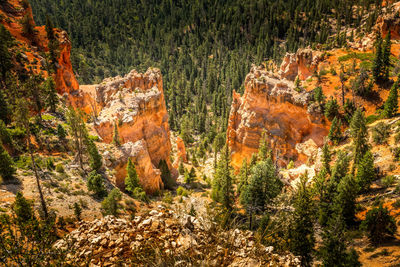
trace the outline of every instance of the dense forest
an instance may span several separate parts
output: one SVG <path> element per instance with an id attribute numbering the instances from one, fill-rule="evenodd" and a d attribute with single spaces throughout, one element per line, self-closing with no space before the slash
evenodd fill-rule
<path id="1" fill-rule="evenodd" d="M 123 75 L 134 68 L 144 72 L 149 66 L 158 67 L 162 70 L 170 113 L 171 129 L 179 130 L 182 125 L 188 124 L 199 133 L 208 132 L 214 123 L 222 126 L 221 132 L 225 129 L 233 89 L 243 93 L 243 81 L 252 64 L 258 64 L 270 60 L 278 61 L 285 52 L 309 45 L 325 44 L 326 49 L 346 44 L 345 30 L 350 28 L 355 29 L 362 23 L 366 13 L 371 15 L 369 21 L 373 22 L 378 10 L 372 13 L 368 12 L 376 1 L 372 0 L 355 1 L 341 0 L 300 0 L 281 1 L 269 0 L 245 1 L 238 0 L 230 1 L 201 0 L 191 1 L 185 0 L 173 1 L 101 0 L 97 1 L 85 0 L 60 1 L 44 0 L 31 0 L 36 23 L 43 25 L 46 21 L 46 15 L 50 17 L 56 27 L 62 28 L 68 32 L 73 43 L 72 62 L 80 82 L 84 84 L 100 82 L 103 78 L 118 75 Z M 211 111 L 215 119 L 207 119 L 205 110 Z"/>

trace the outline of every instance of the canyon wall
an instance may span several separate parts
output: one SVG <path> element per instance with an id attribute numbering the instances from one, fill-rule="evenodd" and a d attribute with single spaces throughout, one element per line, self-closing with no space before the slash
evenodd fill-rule
<path id="1" fill-rule="evenodd" d="M 312 64 L 307 64 L 303 62 L 316 62 L 316 57 L 311 51 L 301 52 L 296 54 L 288 54 L 282 64 L 280 73 L 270 73 L 262 67 L 253 66 L 245 81 L 245 91 L 243 97 L 234 92 L 227 134 L 227 141 L 232 153 L 232 165 L 236 168 L 240 167 L 244 159 L 250 160 L 253 153 L 257 153 L 262 134 L 264 131 L 268 145 L 276 151 L 279 164 L 283 165 L 292 160 L 305 163 L 307 156 L 296 149 L 296 145 L 311 140 L 318 146 L 322 146 L 324 138 L 327 134 L 329 127 L 325 124 L 323 116 L 312 111 L 312 107 L 307 107 L 313 94 L 299 89 L 295 90 L 295 86 L 292 80 L 296 77 L 306 78 L 316 67 Z M 303 59 L 301 55 L 308 55 Z"/>
<path id="2" fill-rule="evenodd" d="M 114 134 L 114 129 L 116 126 L 121 144 L 120 150 L 117 154 L 118 162 L 115 167 L 116 185 L 123 188 L 126 174 L 126 165 L 128 158 L 131 158 L 136 165 L 141 184 L 147 192 L 152 193 L 162 188 L 163 184 L 158 167 L 160 161 L 165 160 L 172 171 L 173 176 L 176 176 L 176 171 L 172 166 L 170 159 L 171 148 L 170 135 L 167 110 L 164 97 L 162 76 L 160 70 L 151 68 L 146 71 L 143 75 L 134 70 L 124 77 L 118 77 L 107 79 L 101 84 L 95 87 L 95 93 L 96 109 L 98 113 L 95 119 L 94 126 L 99 136 L 107 143 L 112 143 Z"/>
<path id="3" fill-rule="evenodd" d="M 28 70 L 28 66 L 36 74 L 41 74 L 45 77 L 49 76 L 45 67 L 46 62 L 43 53 L 49 52 L 49 41 L 46 33 L 45 26 L 36 26 L 33 18 L 31 6 L 24 8 L 21 1 L 14 0 L 10 0 L 0 5 L 0 15 L 4 16 L 0 21 L 17 41 L 17 45 L 19 50 L 23 51 L 23 56 L 27 61 L 24 67 Z M 57 68 L 56 72 L 52 75 L 56 83 L 56 88 L 59 94 L 67 93 L 67 97 L 72 101 L 72 97 L 71 93 L 79 89 L 79 85 L 75 77 L 70 59 L 71 43 L 66 32 L 58 29 L 54 29 L 54 33 L 59 43 L 58 52 L 58 59 L 56 65 Z M 23 31 L 20 21 L 26 16 L 29 18 L 34 28 L 35 33 L 31 36 L 26 36 Z"/>

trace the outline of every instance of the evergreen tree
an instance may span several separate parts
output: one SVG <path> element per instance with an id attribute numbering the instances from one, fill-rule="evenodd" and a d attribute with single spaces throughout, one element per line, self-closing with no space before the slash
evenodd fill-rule
<path id="1" fill-rule="evenodd" d="M 325 113 L 324 113 L 326 117 L 330 120 L 334 119 L 337 116 L 339 116 L 339 106 L 336 99 L 331 98 L 326 104 L 325 107 Z"/>
<path id="2" fill-rule="evenodd" d="M 58 124 L 57 129 L 57 135 L 60 140 L 64 140 L 66 138 L 67 134 L 64 128 L 61 124 Z"/>
<path id="3" fill-rule="evenodd" d="M 295 208 L 294 215 L 294 220 L 290 234 L 290 244 L 291 252 L 295 255 L 301 257 L 301 262 L 302 266 L 311 266 L 313 259 L 312 254 L 314 250 L 315 241 L 314 232 L 314 212 L 312 196 L 310 190 L 307 186 L 308 175 L 306 174 L 301 177 L 297 190 L 295 198 L 294 207 Z"/>
<path id="4" fill-rule="evenodd" d="M 369 148 L 367 140 L 368 134 L 367 128 L 366 125 L 366 121 L 363 112 L 359 109 L 358 109 L 353 116 L 352 120 L 350 124 L 350 134 L 353 139 L 354 155 L 354 162 L 356 165 L 368 150 Z"/>
<path id="5" fill-rule="evenodd" d="M 13 162 L 10 156 L 6 150 L 4 148 L 1 142 L 0 143 L 0 177 L 1 177 L 3 181 L 8 181 L 14 179 L 15 169 L 13 165 Z"/>
<path id="6" fill-rule="evenodd" d="M 342 139 L 341 124 L 341 120 L 336 117 L 335 117 L 332 122 L 330 130 L 328 136 L 329 140 L 331 140 L 335 145 L 339 144 Z"/>
<path id="7" fill-rule="evenodd" d="M 32 208 L 32 203 L 25 198 L 21 192 L 17 192 L 14 204 L 13 205 L 13 210 L 16 216 L 18 221 L 21 223 L 27 223 L 31 221 L 34 217 L 34 212 Z"/>
<path id="8" fill-rule="evenodd" d="M 97 197 L 101 197 L 105 196 L 107 192 L 106 191 L 104 184 L 103 177 L 95 171 L 92 171 L 89 175 L 87 181 L 87 186 L 88 190 L 93 192 Z"/>
<path id="9" fill-rule="evenodd" d="M 4 95 L 0 89 L 0 120 L 2 120 L 7 126 L 11 121 L 11 112 L 8 104 L 4 96 Z"/>
<path id="10" fill-rule="evenodd" d="M 358 259 L 358 254 L 354 251 L 348 252 L 346 247 L 345 232 L 345 227 L 342 219 L 340 215 L 336 215 L 330 219 L 328 225 L 323 229 L 322 238 L 322 245 L 319 249 L 319 257 L 322 262 L 322 266 L 331 267 L 362 267 Z"/>
<path id="11" fill-rule="evenodd" d="M 184 175 L 185 170 L 182 160 L 179 165 L 179 169 L 178 170 L 180 175 Z"/>
<path id="12" fill-rule="evenodd" d="M 69 125 L 70 129 L 70 133 L 71 135 L 74 139 L 74 143 L 75 149 L 77 153 L 77 158 L 79 162 L 81 169 L 84 169 L 83 164 L 84 143 L 87 139 L 88 134 L 87 131 L 85 123 L 82 118 L 81 114 L 74 109 L 73 108 L 69 108 L 66 114 L 67 121 Z"/>
<path id="13" fill-rule="evenodd" d="M 234 202 L 233 186 L 232 181 L 232 177 L 230 163 L 230 159 L 229 148 L 225 145 L 222 152 L 221 157 L 218 163 L 214 177 L 212 185 L 212 190 L 211 194 L 213 199 L 214 200 L 222 204 L 225 209 L 230 210 L 232 209 L 232 205 Z"/>
<path id="14" fill-rule="evenodd" d="M 248 184 L 249 176 L 249 168 L 247 163 L 247 159 L 245 158 L 242 163 L 242 165 L 240 169 L 239 178 L 239 184 L 237 190 L 238 194 L 240 195 L 244 190 Z"/>
<path id="15" fill-rule="evenodd" d="M 118 216 L 119 214 L 120 205 L 119 202 L 122 198 L 122 195 L 120 191 L 116 188 L 114 188 L 102 202 L 101 204 L 102 208 L 102 211 L 104 216 L 109 215 Z"/>
<path id="16" fill-rule="evenodd" d="M 77 221 L 81 221 L 82 208 L 81 207 L 79 204 L 80 203 L 75 202 L 73 207 L 74 209 L 74 213 L 77 220 Z"/>
<path id="17" fill-rule="evenodd" d="M 46 97 L 45 101 L 46 107 L 48 107 L 50 111 L 50 112 L 54 113 L 56 110 L 56 106 L 59 101 L 55 87 L 56 86 L 54 81 L 52 77 L 50 77 L 45 81 L 44 86 L 44 92 L 46 93 Z"/>
<path id="18" fill-rule="evenodd" d="M 281 192 L 283 185 L 278 176 L 274 165 L 271 158 L 258 162 L 251 170 L 251 175 L 248 182 L 248 185 L 244 187 L 244 191 L 241 197 L 241 201 L 245 206 L 248 212 L 251 214 L 255 212 L 259 213 L 264 211 L 267 204 Z"/>
<path id="19" fill-rule="evenodd" d="M 10 54 L 9 49 L 12 43 L 13 37 L 12 39 L 10 32 L 3 26 L 5 25 L 0 25 L 0 72 L 2 85 L 5 86 L 5 82 L 7 74 L 11 70 L 13 66 L 11 52 Z M 0 102 L 0 114 L 0 119 L 4 119 L 1 116 L 3 116 L 2 110 L 3 106 L 2 107 L 3 102 Z M 1 94 L 0 96 L 0 100 L 1 101 Z"/>
<path id="20" fill-rule="evenodd" d="M 367 235 L 373 244 L 380 244 L 381 242 L 389 237 L 393 237 L 396 231 L 396 223 L 394 219 L 390 214 L 387 208 L 384 208 L 380 203 L 379 207 L 375 207 L 367 212 L 366 218 L 361 225 L 361 229 L 367 232 Z"/>
<path id="21" fill-rule="evenodd" d="M 176 183 L 174 179 L 171 177 L 171 173 L 168 166 L 167 162 L 165 160 L 161 160 L 158 167 L 160 169 L 161 173 L 161 177 L 164 184 L 164 188 L 172 190 Z"/>
<path id="22" fill-rule="evenodd" d="M 392 87 L 390 91 L 389 95 L 384 105 L 384 113 L 385 118 L 390 118 L 394 117 L 397 113 L 398 109 L 398 91 L 399 81 L 396 81 Z"/>
<path id="23" fill-rule="evenodd" d="M 387 35 L 383 44 L 382 51 L 382 79 L 384 80 L 388 80 L 389 78 L 390 69 L 391 65 L 390 59 L 391 53 L 391 31 L 389 30 Z"/>
<path id="24" fill-rule="evenodd" d="M 332 156 L 329 145 L 326 141 L 322 149 L 322 159 L 323 167 L 329 174 L 330 172 L 330 164 L 332 160 Z"/>
<path id="25" fill-rule="evenodd" d="M 113 142 L 114 145 L 119 146 L 121 145 L 119 134 L 117 125 L 118 124 L 114 123 L 114 127 Z"/>
<path id="26" fill-rule="evenodd" d="M 96 144 L 91 139 L 87 138 L 86 144 L 89 156 L 89 162 L 91 169 L 97 171 L 97 172 L 101 169 L 102 165 L 102 157 L 98 151 Z"/>
<path id="27" fill-rule="evenodd" d="M 27 36 L 28 37 L 33 37 L 34 33 L 35 35 L 34 23 L 32 20 L 31 16 L 28 14 L 27 14 L 21 19 L 20 23 L 22 27 L 22 31 L 23 35 Z"/>
<path id="28" fill-rule="evenodd" d="M 129 158 L 127 166 L 127 175 L 125 179 L 125 189 L 129 192 L 133 193 L 135 189 L 135 188 L 140 187 L 139 177 L 138 176 L 135 166 L 130 158 Z"/>
<path id="29" fill-rule="evenodd" d="M 372 153 L 368 150 L 360 161 L 357 167 L 356 181 L 358 186 L 360 190 L 367 190 L 375 179 L 376 175 L 374 165 L 374 159 Z"/>
<path id="30" fill-rule="evenodd" d="M 266 132 L 264 131 L 263 130 L 260 141 L 259 142 L 259 146 L 258 157 L 260 161 L 264 161 L 265 160 L 269 157 L 271 157 L 271 152 L 267 145 L 267 143 Z"/>
<path id="31" fill-rule="evenodd" d="M 375 57 L 373 61 L 372 72 L 374 78 L 376 82 L 379 82 L 382 78 L 383 57 L 382 46 L 382 38 L 379 32 L 378 31 L 375 43 Z"/>
<path id="32" fill-rule="evenodd" d="M 339 216 L 343 219 L 347 226 L 350 226 L 354 224 L 355 219 L 356 203 L 356 199 L 358 191 L 357 188 L 357 184 L 353 176 L 348 174 L 341 180 L 338 186 L 337 191 L 338 191 L 334 201 L 335 209 L 337 209 Z"/>

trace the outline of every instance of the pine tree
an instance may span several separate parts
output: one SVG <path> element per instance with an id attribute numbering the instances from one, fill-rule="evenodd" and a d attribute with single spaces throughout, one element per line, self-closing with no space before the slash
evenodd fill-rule
<path id="1" fill-rule="evenodd" d="M 8 181 L 14 179 L 15 169 L 13 165 L 13 162 L 10 156 L 6 150 L 4 148 L 1 142 L 0 143 L 0 177 L 1 177 L 3 181 Z"/>
<path id="2" fill-rule="evenodd" d="M 165 160 L 161 160 L 158 166 L 161 172 L 161 177 L 164 184 L 164 188 L 172 190 L 174 187 L 176 183 L 175 180 L 171 177 L 171 173 L 167 163 Z"/>
<path id="3" fill-rule="evenodd" d="M 127 175 L 125 179 L 125 189 L 129 192 L 133 193 L 136 187 L 140 187 L 139 177 L 138 176 L 135 166 L 130 158 L 129 158 L 127 166 Z"/>
<path id="4" fill-rule="evenodd" d="M 21 19 L 20 23 L 22 27 L 22 31 L 23 35 L 30 37 L 31 37 L 35 34 L 34 23 L 28 13 Z"/>
<path id="5" fill-rule="evenodd" d="M 0 82 L 1 80 L 3 87 L 5 84 L 7 73 L 11 70 L 13 66 L 11 53 L 9 52 L 9 48 L 11 45 L 13 39 L 11 36 L 10 32 L 2 25 L 0 25 L 0 73 L 1 77 Z M 1 108 L 0 110 L 0 116 L 2 115 Z M 0 107 L 2 107 L 2 103 L 0 101 Z M 1 95 L 0 98 L 1 100 Z"/>
<path id="6" fill-rule="evenodd" d="M 338 191 L 334 201 L 334 206 L 341 218 L 343 219 L 347 226 L 353 225 L 355 220 L 356 202 L 357 193 L 358 193 L 357 187 L 357 183 L 352 175 L 348 174 L 341 180 L 338 186 L 337 191 Z"/>
<path id="7" fill-rule="evenodd" d="M 52 77 L 50 77 L 45 81 L 44 86 L 44 92 L 46 93 L 46 97 L 45 101 L 46 107 L 48 107 L 50 111 L 50 112 L 54 113 L 56 110 L 56 106 L 59 101 L 55 87 L 56 86 L 54 81 Z"/>
<path id="8" fill-rule="evenodd" d="M 260 161 L 264 161 L 265 160 L 269 157 L 271 157 L 271 152 L 267 145 L 267 143 L 266 132 L 264 131 L 263 130 L 260 141 L 259 142 L 259 147 L 258 158 Z"/>
<path id="9" fill-rule="evenodd" d="M 358 260 L 358 254 L 354 251 L 347 251 L 346 245 L 345 234 L 345 226 L 343 222 L 343 218 L 339 215 L 334 215 L 329 221 L 327 226 L 323 228 L 322 237 L 322 245 L 319 249 L 318 253 L 319 257 L 322 262 L 322 266 L 333 267 L 349 267 L 347 266 L 357 267 L 362 266 Z"/>
<path id="10" fill-rule="evenodd" d="M 4 96 L 4 95 L 0 89 L 0 120 L 2 120 L 7 126 L 11 121 L 11 112 L 8 104 Z"/>
<path id="11" fill-rule="evenodd" d="M 336 99 L 331 98 L 326 104 L 325 106 L 325 110 L 324 115 L 330 120 L 334 119 L 337 116 L 339 116 L 339 106 Z"/>
<path id="12" fill-rule="evenodd" d="M 258 162 L 251 170 L 251 175 L 248 181 L 248 185 L 244 187 L 244 191 L 242 195 L 241 201 L 246 207 L 249 213 L 257 212 L 261 212 L 265 210 L 266 206 L 270 200 L 277 196 L 281 191 L 283 185 L 276 173 L 276 169 L 273 163 L 271 158 L 267 158 L 266 160 Z"/>
<path id="13" fill-rule="evenodd" d="M 232 209 L 232 205 L 234 202 L 233 185 L 232 181 L 232 177 L 230 163 L 230 158 L 229 149 L 226 144 L 222 151 L 221 157 L 217 165 L 216 171 L 214 177 L 212 185 L 212 190 L 211 194 L 213 199 L 218 202 L 222 204 L 225 209 L 230 210 Z"/>
<path id="14" fill-rule="evenodd" d="M 88 190 L 93 192 L 97 197 L 101 197 L 105 196 L 107 192 L 106 191 L 104 184 L 103 177 L 95 171 L 92 171 L 89 175 L 87 181 L 87 186 Z"/>
<path id="15" fill-rule="evenodd" d="M 361 190 L 367 190 L 374 180 L 375 180 L 376 176 L 374 165 L 374 159 L 372 154 L 371 151 L 367 151 L 357 166 L 356 183 L 357 181 L 358 188 Z"/>
<path id="16" fill-rule="evenodd" d="M 366 126 L 366 121 L 363 112 L 359 109 L 358 109 L 353 116 L 352 120 L 350 124 L 350 134 L 353 139 L 354 155 L 354 162 L 356 165 L 368 150 L 369 148 L 367 139 L 368 135 L 367 127 Z"/>
<path id="17" fill-rule="evenodd" d="M 32 203 L 25 198 L 21 192 L 17 192 L 16 196 L 15 201 L 12 208 L 17 218 L 18 222 L 22 224 L 31 222 L 31 221 L 34 217 L 34 212 L 32 208 Z"/>
<path id="18" fill-rule="evenodd" d="M 391 51 L 391 31 L 389 30 L 387 35 L 383 44 L 382 51 L 383 55 L 382 53 L 382 79 L 384 80 L 388 80 L 389 78 L 390 69 L 391 65 L 390 61 Z"/>
<path id="19" fill-rule="evenodd" d="M 330 172 L 330 164 L 332 160 L 332 157 L 329 145 L 326 141 L 322 149 L 322 157 L 323 169 L 324 167 L 329 174 Z"/>
<path id="20" fill-rule="evenodd" d="M 77 152 L 77 158 L 79 161 L 80 166 L 82 170 L 84 169 L 83 164 L 83 162 L 84 144 L 88 137 L 88 135 L 85 123 L 82 118 L 81 114 L 74 109 L 70 107 L 67 112 L 66 114 L 68 125 L 69 123 L 71 137 L 72 135 L 74 139 L 74 145 Z"/>
<path id="21" fill-rule="evenodd" d="M 382 68 L 383 64 L 382 45 L 382 38 L 379 32 L 378 32 L 375 43 L 375 57 L 373 61 L 372 72 L 374 78 L 376 82 L 379 82 L 382 78 Z"/>
<path id="22" fill-rule="evenodd" d="M 120 146 L 121 144 L 119 136 L 118 128 L 116 123 L 114 123 L 114 129 L 113 140 L 113 144 L 116 146 Z"/>
<path id="23" fill-rule="evenodd" d="M 341 122 L 341 120 L 336 117 L 335 117 L 332 122 L 330 130 L 328 136 L 329 140 L 331 140 L 335 145 L 339 144 L 342 139 Z"/>
<path id="24" fill-rule="evenodd" d="M 104 216 L 109 215 L 118 216 L 119 214 L 120 206 L 119 202 L 122 198 L 122 195 L 120 191 L 116 188 L 114 188 L 102 202 L 101 204 L 102 208 L 102 212 Z"/>
<path id="25" fill-rule="evenodd" d="M 380 203 L 379 207 L 375 207 L 367 212 L 365 220 L 361 224 L 361 229 L 367 232 L 367 235 L 373 244 L 380 244 L 381 242 L 389 237 L 393 237 L 396 232 L 396 223 L 394 219 L 390 214 L 387 208 L 384 208 Z"/>
<path id="26" fill-rule="evenodd" d="M 237 191 L 239 195 L 244 191 L 243 189 L 248 185 L 249 173 L 249 168 L 247 163 L 247 159 L 245 158 L 242 163 L 242 164 L 239 175 L 239 184 L 237 190 Z"/>
<path id="27" fill-rule="evenodd" d="M 396 81 L 392 87 L 390 91 L 389 95 L 384 105 L 384 114 L 385 118 L 390 118 L 394 117 L 397 113 L 398 109 L 398 91 L 399 81 Z"/>
<path id="28" fill-rule="evenodd" d="M 74 214 L 77 220 L 77 221 L 81 221 L 82 208 L 81 207 L 79 203 L 75 202 L 73 207 L 74 209 Z"/>
<path id="29" fill-rule="evenodd" d="M 61 124 L 58 124 L 57 129 L 57 135 L 60 140 L 64 140 L 66 138 L 67 134 L 64 128 Z"/>
<path id="30" fill-rule="evenodd" d="M 302 266 L 311 266 L 313 259 L 312 254 L 314 250 L 315 240 L 313 226 L 314 228 L 314 212 L 312 196 L 310 190 L 307 186 L 308 175 L 306 174 L 301 177 L 299 182 L 298 187 L 295 198 L 294 207 L 295 208 L 294 215 L 294 220 L 290 234 L 290 248 L 292 253 L 297 256 L 301 256 L 301 262 Z"/>
<path id="31" fill-rule="evenodd" d="M 89 156 L 89 162 L 91 169 L 97 171 L 97 172 L 101 169 L 102 165 L 102 157 L 98 151 L 96 144 L 93 141 L 93 140 L 87 138 L 86 144 Z"/>

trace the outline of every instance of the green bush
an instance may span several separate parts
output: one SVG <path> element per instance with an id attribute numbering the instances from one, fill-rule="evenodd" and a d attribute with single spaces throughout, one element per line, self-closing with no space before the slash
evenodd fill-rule
<path id="1" fill-rule="evenodd" d="M 57 164 L 55 168 L 56 172 L 61 173 L 65 173 L 65 171 L 63 166 L 60 162 L 59 164 Z"/>
<path id="2" fill-rule="evenodd" d="M 177 190 L 177 195 L 182 196 L 188 197 L 189 193 L 184 187 L 180 186 L 179 186 Z"/>
<path id="3" fill-rule="evenodd" d="M 390 135 L 391 130 L 391 126 L 383 122 L 379 122 L 372 130 L 372 137 L 374 142 L 379 145 L 384 144 L 386 144 L 388 139 Z"/>
<path id="4" fill-rule="evenodd" d="M 145 203 L 149 202 L 149 199 L 145 191 L 140 187 L 136 187 L 136 189 L 135 187 L 132 193 L 133 198 L 134 198 L 140 201 L 147 202 Z"/>
<path id="5" fill-rule="evenodd" d="M 394 177 L 396 176 L 390 175 L 386 176 L 382 179 L 382 184 L 383 184 L 385 188 L 387 188 L 393 185 L 395 181 L 396 178 Z"/>

